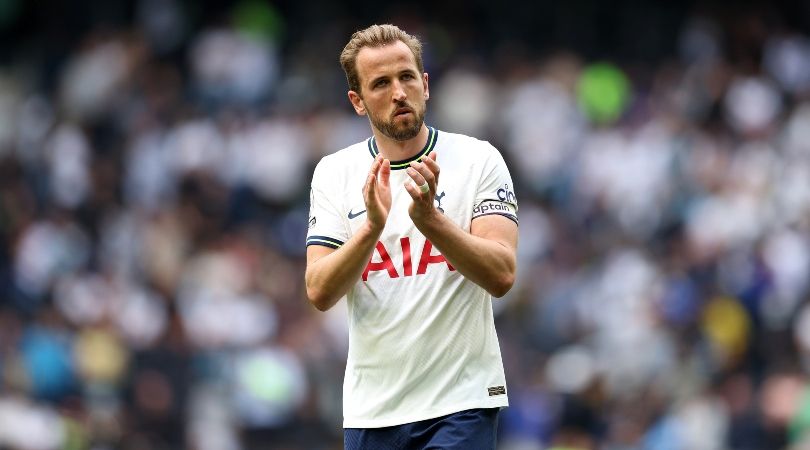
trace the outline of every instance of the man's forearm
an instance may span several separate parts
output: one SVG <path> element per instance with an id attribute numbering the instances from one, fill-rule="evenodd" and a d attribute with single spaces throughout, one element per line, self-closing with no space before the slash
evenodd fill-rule
<path id="1" fill-rule="evenodd" d="M 513 286 L 516 269 L 515 253 L 506 243 L 488 239 L 470 234 L 460 228 L 441 213 L 436 212 L 428 219 L 420 222 L 417 227 L 422 233 L 460 273 L 486 290 L 495 297 L 502 297 Z"/>
<path id="2" fill-rule="evenodd" d="M 307 295 L 311 303 L 319 310 L 325 311 L 331 308 L 357 282 L 370 258 L 382 230 L 375 230 L 367 223 L 351 238 L 338 249 L 309 264 L 306 271 L 305 279 Z"/>

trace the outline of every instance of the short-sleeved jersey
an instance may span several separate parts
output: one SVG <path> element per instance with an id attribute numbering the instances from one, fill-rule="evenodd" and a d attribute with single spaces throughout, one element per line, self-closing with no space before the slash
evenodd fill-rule
<path id="1" fill-rule="evenodd" d="M 506 384 L 494 322 L 490 294 L 457 272 L 412 223 L 407 211 L 412 201 L 403 185 L 409 178 L 405 169 L 412 160 L 419 160 L 435 150 L 441 170 L 434 203 L 447 217 L 468 233 L 472 220 L 483 215 L 498 214 L 517 222 L 517 204 L 510 175 L 500 154 L 491 144 L 467 136 L 442 132 L 429 127 L 429 139 L 423 150 L 409 160 L 391 162 L 392 207 L 381 237 L 362 276 L 347 294 L 349 317 L 349 351 L 343 389 L 344 428 L 373 428 L 397 425 L 437 417 L 466 409 L 508 406 Z M 313 175 L 307 244 L 338 248 L 349 240 L 366 219 L 362 190 L 372 162 L 378 152 L 374 137 L 324 157 L 318 164 Z"/>

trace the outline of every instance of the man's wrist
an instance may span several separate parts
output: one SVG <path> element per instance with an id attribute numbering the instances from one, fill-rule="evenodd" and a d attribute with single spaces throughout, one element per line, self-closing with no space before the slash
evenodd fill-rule
<path id="1" fill-rule="evenodd" d="M 434 207 L 431 211 L 423 215 L 416 217 L 411 216 L 412 220 L 419 230 L 429 229 L 438 225 L 442 218 L 442 214 L 439 210 Z"/>
<path id="2" fill-rule="evenodd" d="M 366 220 L 361 226 L 357 233 L 363 236 L 368 236 L 376 241 L 380 236 L 384 228 L 384 224 L 380 225 L 377 225 L 368 220 Z"/>

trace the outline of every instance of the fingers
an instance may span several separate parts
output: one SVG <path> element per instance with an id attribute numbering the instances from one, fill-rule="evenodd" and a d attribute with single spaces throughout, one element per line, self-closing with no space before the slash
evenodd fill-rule
<path id="1" fill-rule="evenodd" d="M 379 172 L 382 165 L 382 161 L 383 159 L 381 155 L 377 155 L 374 160 L 369 171 L 363 190 L 364 197 L 367 204 L 369 200 L 376 198 L 376 193 L 377 175 Z M 390 171 L 390 165 L 389 168 Z"/>
<path id="2" fill-rule="evenodd" d="M 426 183 L 430 186 L 431 190 L 435 190 L 435 176 L 424 164 L 420 163 L 411 163 L 411 167 L 407 169 L 409 175 L 417 186 L 422 185 Z"/>
<path id="3" fill-rule="evenodd" d="M 390 161 L 384 158 L 380 155 L 376 156 L 367 176 L 366 182 L 363 188 L 363 194 L 367 206 L 387 197 L 390 197 L 390 173 L 391 175 Z"/>
<path id="4" fill-rule="evenodd" d="M 369 175 L 372 175 L 376 177 L 377 173 L 378 173 L 383 161 L 383 156 L 378 154 L 374 159 L 369 172 Z"/>
<path id="5" fill-rule="evenodd" d="M 433 197 L 434 197 L 432 192 L 423 193 L 417 185 L 410 180 L 404 181 L 404 188 L 413 200 L 413 202 L 409 208 L 409 214 L 413 220 L 417 221 L 419 217 L 424 217 L 434 211 L 435 209 Z"/>
<path id="6" fill-rule="evenodd" d="M 417 201 L 421 200 L 422 196 L 421 191 L 413 183 L 409 181 L 405 181 L 404 187 L 413 200 Z"/>
<path id="7" fill-rule="evenodd" d="M 439 171 L 440 171 L 439 167 L 435 160 L 436 158 L 436 152 L 433 152 L 421 162 L 411 162 L 407 172 L 417 187 L 427 183 L 430 192 L 435 192 L 437 188 Z"/>
<path id="8" fill-rule="evenodd" d="M 416 186 L 424 185 L 426 183 L 430 184 L 425 177 L 417 170 L 412 167 L 407 168 L 407 173 L 413 181 Z"/>
<path id="9" fill-rule="evenodd" d="M 374 160 L 371 166 L 368 174 L 367 181 L 373 177 L 376 178 L 378 172 L 382 164 L 383 159 L 381 155 L 377 155 Z"/>
<path id="10" fill-rule="evenodd" d="M 437 152 L 434 151 L 423 160 L 423 162 L 429 169 L 434 175 L 437 180 L 440 172 L 440 165 L 436 162 L 436 158 Z"/>
<path id="11" fill-rule="evenodd" d="M 418 185 L 411 181 L 405 181 L 403 185 L 406 190 L 411 197 L 415 202 L 427 207 L 433 207 L 433 195 L 430 191 L 424 192 L 420 189 Z"/>
<path id="12" fill-rule="evenodd" d="M 388 187 L 390 178 L 391 171 L 390 166 L 390 161 L 387 159 L 383 159 L 381 163 L 380 167 L 378 171 L 380 185 L 383 187 Z"/>

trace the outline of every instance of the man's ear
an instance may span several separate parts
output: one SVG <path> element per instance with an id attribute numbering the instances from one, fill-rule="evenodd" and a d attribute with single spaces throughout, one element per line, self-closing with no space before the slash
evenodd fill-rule
<path id="1" fill-rule="evenodd" d="M 428 73 L 424 72 L 423 75 L 424 97 L 426 101 L 429 99 L 429 78 Z"/>
<path id="2" fill-rule="evenodd" d="M 361 115 L 366 115 L 366 111 L 365 106 L 360 95 L 356 92 L 351 89 L 348 93 L 349 99 L 357 114 L 363 116 Z"/>

